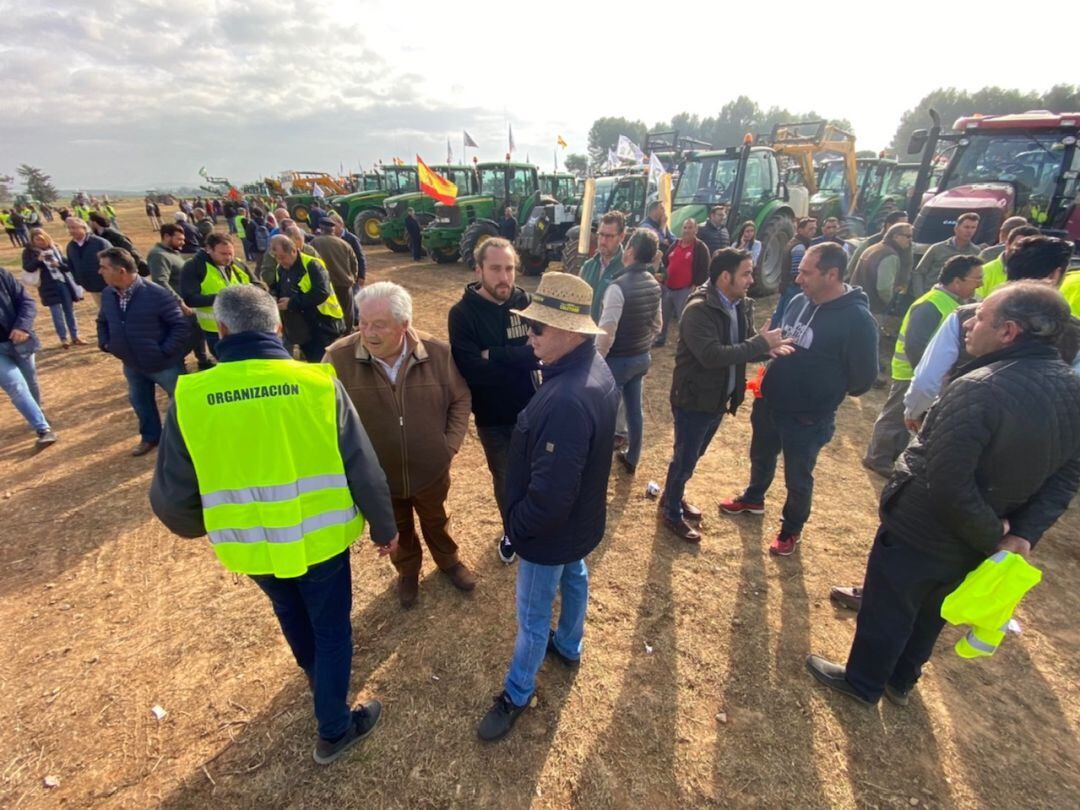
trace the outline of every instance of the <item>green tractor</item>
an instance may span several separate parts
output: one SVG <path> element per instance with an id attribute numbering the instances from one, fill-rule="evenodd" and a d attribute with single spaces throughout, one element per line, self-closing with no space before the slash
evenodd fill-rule
<path id="1" fill-rule="evenodd" d="M 421 192 L 410 192 L 386 198 L 383 203 L 386 215 L 381 224 L 380 233 L 382 243 L 392 251 L 402 253 L 408 252 L 409 248 L 405 225 L 405 218 L 409 208 L 413 209 L 422 230 L 434 219 L 436 202 L 433 198 Z M 432 166 L 432 170 L 456 185 L 460 196 L 474 195 L 477 191 L 476 172 L 473 166 L 444 164 Z"/>
<path id="2" fill-rule="evenodd" d="M 775 152 L 771 147 L 753 146 L 749 137 L 742 146 L 688 154 L 673 194 L 673 211 L 669 227 L 676 236 L 680 234 L 683 222 L 692 217 L 701 224 L 705 222 L 712 207 L 722 203 L 730 206 L 727 227 L 733 233 L 743 221 L 754 221 L 762 250 L 756 274 L 755 288 L 759 294 L 773 293 L 778 287 L 782 272 L 782 257 L 787 244 L 795 234 L 795 216 L 785 184 L 781 180 Z"/>
<path id="3" fill-rule="evenodd" d="M 345 223 L 361 240 L 364 245 L 375 245 L 381 243 L 381 223 L 386 215 L 384 201 L 390 196 L 419 191 L 417 168 L 413 165 L 385 166 L 378 177 L 381 184 L 378 189 L 367 189 L 367 175 L 365 175 L 365 190 L 333 197 L 329 202 L 340 215 Z"/>
<path id="4" fill-rule="evenodd" d="M 578 253 L 581 225 L 576 225 L 567 232 L 562 255 L 563 271 L 577 275 L 582 265 L 596 250 L 595 233 L 601 217 L 609 211 L 618 210 L 624 212 L 628 230 L 635 228 L 643 218 L 647 202 L 656 196 L 655 189 L 650 196 L 647 175 L 641 172 L 622 172 L 600 176 L 595 179 L 596 189 L 592 220 L 589 226 L 592 232 L 588 254 Z"/>
<path id="5" fill-rule="evenodd" d="M 499 234 L 499 223 L 507 206 L 519 210 L 518 221 L 527 221 L 539 184 L 536 166 L 527 164 L 506 162 L 491 162 L 477 164 L 477 190 L 475 194 L 458 197 L 454 206 L 438 203 L 434 206 L 434 219 L 422 232 L 422 245 L 430 257 L 437 263 L 453 263 L 462 258 L 472 270 L 474 266 L 473 253 L 484 240 Z"/>
<path id="6" fill-rule="evenodd" d="M 861 237 L 878 230 L 888 212 L 902 207 L 903 199 L 889 198 L 889 184 L 897 165 L 896 160 L 881 158 L 860 158 L 856 160 L 856 194 L 852 194 L 847 184 L 845 161 L 842 157 L 822 161 L 817 176 L 817 191 L 810 198 L 809 215 L 818 219 L 819 223 L 830 217 L 838 218 L 842 224 L 840 238 Z"/>
<path id="7" fill-rule="evenodd" d="M 522 271 L 526 275 L 537 275 L 543 272 L 552 260 L 561 260 L 571 232 L 577 233 L 580 216 L 580 200 L 576 191 L 576 178 L 568 173 L 540 176 L 541 187 L 521 205 L 518 215 L 518 225 L 515 246 L 521 260 Z"/>

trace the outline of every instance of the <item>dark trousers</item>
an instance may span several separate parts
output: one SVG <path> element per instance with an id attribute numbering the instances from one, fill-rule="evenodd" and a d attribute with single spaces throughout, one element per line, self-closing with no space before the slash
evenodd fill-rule
<path id="1" fill-rule="evenodd" d="M 681 504 L 685 491 L 685 486 L 692 476 L 699 460 L 705 453 L 721 422 L 724 413 L 714 413 L 690 411 L 672 405 L 674 421 L 674 448 L 664 487 L 665 516 L 676 523 L 684 517 Z"/>
<path id="2" fill-rule="evenodd" d="M 341 286 L 334 285 L 333 288 L 335 295 L 343 311 L 346 334 L 351 333 L 354 329 L 356 325 L 354 309 L 353 287 L 351 285 Z"/>
<path id="3" fill-rule="evenodd" d="M 904 421 L 904 398 L 910 386 L 910 380 L 898 380 L 894 379 L 887 398 L 874 424 L 871 440 L 864 458 L 864 462 L 875 469 L 884 472 L 891 470 L 894 462 L 906 448 L 911 438 Z"/>
<path id="4" fill-rule="evenodd" d="M 417 232 L 414 236 L 411 232 L 407 234 L 408 241 L 414 261 L 420 261 L 423 257 L 421 236 Z"/>
<path id="5" fill-rule="evenodd" d="M 314 336 L 308 341 L 299 345 L 305 361 L 311 363 L 320 363 L 325 355 L 326 349 L 336 338 L 330 338 L 320 333 Z"/>
<path id="6" fill-rule="evenodd" d="M 349 549 L 333 557 L 310 567 L 306 573 L 297 578 L 279 579 L 270 575 L 260 575 L 251 577 L 270 599 L 282 630 L 297 663 L 306 673 L 312 688 L 319 736 L 332 741 L 347 732 L 351 714 L 347 701 L 353 649 L 351 619 L 352 594 Z"/>
<path id="7" fill-rule="evenodd" d="M 881 527 L 878 531 L 868 559 L 861 607 L 857 616 L 856 631 L 846 666 L 846 680 L 870 701 L 879 700 L 887 683 L 900 691 L 908 691 L 919 680 L 922 666 L 930 657 L 939 634 L 945 623 L 940 614 L 942 602 L 971 569 L 971 565 L 938 559 L 904 543 Z"/>
<path id="8" fill-rule="evenodd" d="M 762 503 L 775 475 L 778 458 L 783 453 L 785 482 L 787 494 L 782 514 L 782 527 L 785 532 L 800 533 L 810 514 L 814 481 L 813 474 L 819 452 L 832 438 L 835 427 L 835 415 L 831 414 L 815 422 L 774 411 L 767 405 L 765 399 L 755 399 L 751 415 L 752 436 L 750 448 L 751 473 L 750 482 L 741 500 L 751 503 Z"/>
<path id="9" fill-rule="evenodd" d="M 484 451 L 488 466 L 491 473 L 495 498 L 503 521 L 505 534 L 505 515 L 504 484 L 510 446 L 515 425 L 495 425 L 493 426 L 477 427 L 477 432 Z"/>
<path id="10" fill-rule="evenodd" d="M 216 348 L 218 342 L 220 338 L 219 333 L 215 332 L 204 331 L 203 333 L 205 337 L 206 344 L 210 352 L 215 358 L 217 357 Z"/>
<path id="11" fill-rule="evenodd" d="M 180 366 L 178 365 L 152 373 L 136 370 L 125 364 L 122 369 L 128 385 L 129 401 L 138 418 L 140 436 L 144 442 L 155 444 L 159 442 L 162 430 L 162 423 L 155 396 L 155 386 L 160 386 L 172 399 L 180 372 Z"/>
<path id="12" fill-rule="evenodd" d="M 208 362 L 209 358 L 206 335 L 198 324 L 197 318 L 194 314 L 188 317 L 189 324 L 191 327 L 191 334 L 188 344 L 188 353 L 194 352 L 197 361 L 204 364 Z"/>
<path id="13" fill-rule="evenodd" d="M 423 538 L 436 565 L 443 570 L 448 570 L 458 564 L 458 546 L 449 534 L 450 517 L 446 510 L 446 500 L 450 486 L 449 468 L 441 477 L 421 490 L 414 490 L 410 498 L 391 497 L 399 538 L 398 549 L 390 558 L 400 576 L 419 576 L 422 563 L 422 550 L 413 519 L 414 511 L 419 521 Z"/>

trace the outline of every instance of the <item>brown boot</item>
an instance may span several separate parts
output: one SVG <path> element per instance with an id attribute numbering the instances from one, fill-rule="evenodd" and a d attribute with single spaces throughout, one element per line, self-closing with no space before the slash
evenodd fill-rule
<path id="1" fill-rule="evenodd" d="M 460 590 L 465 591 L 472 591 L 478 583 L 475 576 L 463 563 L 459 563 L 454 566 L 444 571 L 450 578 L 454 586 Z"/>
<path id="2" fill-rule="evenodd" d="M 418 598 L 418 575 L 401 575 L 398 579 L 398 583 L 397 587 L 399 600 L 401 607 L 407 609 L 412 608 Z"/>

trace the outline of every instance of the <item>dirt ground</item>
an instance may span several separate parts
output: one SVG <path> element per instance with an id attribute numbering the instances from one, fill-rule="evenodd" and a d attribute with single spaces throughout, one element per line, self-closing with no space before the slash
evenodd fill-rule
<path id="1" fill-rule="evenodd" d="M 224 572 L 205 543 L 171 536 L 153 517 L 146 498 L 155 457 L 130 458 L 137 430 L 117 361 L 91 347 L 61 351 L 46 312 L 38 312 L 37 328 L 46 348 L 38 357 L 45 409 L 61 440 L 35 455 L 32 434 L 6 399 L 0 403 L 0 795 L 1 806 L 560 807 L 1070 807 L 1080 795 L 1080 640 L 1075 617 L 1080 614 L 1080 516 L 1075 505 L 1044 539 L 1034 558 L 1046 576 L 1018 612 L 1024 631 L 990 660 L 962 661 L 950 649 L 959 632 L 949 628 L 908 709 L 886 703 L 870 713 L 816 686 L 802 666 L 809 650 L 843 661 L 853 630 L 853 615 L 829 604 L 829 585 L 860 582 L 873 530 L 881 481 L 858 465 L 884 392 L 876 391 L 841 406 L 835 440 L 821 454 L 814 512 L 797 556 L 772 560 L 765 549 L 778 525 L 783 479 L 773 489 L 764 518 L 724 518 L 715 503 L 741 489 L 747 478 L 748 411 L 726 420 L 687 491 L 706 511 L 701 548 L 684 545 L 663 529 L 645 487 L 664 478 L 672 436 L 668 396 L 674 350 L 658 350 L 646 384 L 646 448 L 635 479 L 612 470 L 607 537 L 589 559 L 592 586 L 583 663 L 575 677 L 549 662 L 540 673 L 539 701 L 502 744 L 481 745 L 474 727 L 500 688 L 514 639 L 513 572 L 494 555 L 498 521 L 481 448 L 473 431 L 455 463 L 451 503 L 463 556 L 482 578 L 474 594 L 462 595 L 427 560 L 417 609 L 399 610 L 391 566 L 360 541 L 354 551 L 354 693 L 384 700 L 384 719 L 374 735 L 341 763 L 321 769 L 310 760 L 315 727 L 305 680 L 292 660 L 265 598 L 252 583 Z M 417 326 L 445 337 L 446 313 L 470 277 L 463 265 L 435 266 L 375 248 L 369 251 L 369 279 L 394 279 L 414 292 Z M 135 201 L 120 207 L 120 227 L 146 249 L 154 239 Z M 80 329 L 93 342 L 91 306 L 78 306 Z M 18 266 L 18 254 L 4 245 L 0 264 Z"/>

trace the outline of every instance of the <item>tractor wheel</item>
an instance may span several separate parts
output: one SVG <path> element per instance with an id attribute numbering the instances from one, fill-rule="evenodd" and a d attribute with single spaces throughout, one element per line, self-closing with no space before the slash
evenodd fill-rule
<path id="1" fill-rule="evenodd" d="M 529 255 L 525 255 L 521 256 L 522 264 L 522 273 L 526 276 L 534 276 L 541 275 L 547 267 L 549 262 L 546 252 L 539 256 Z"/>
<path id="2" fill-rule="evenodd" d="M 354 220 L 353 232 L 360 238 L 362 245 L 376 245 L 380 243 L 380 225 L 383 215 L 376 209 L 367 209 L 359 213 Z"/>
<path id="3" fill-rule="evenodd" d="M 382 242 L 387 248 L 396 253 L 407 253 L 411 251 L 406 237 L 399 239 L 382 238 Z"/>
<path id="4" fill-rule="evenodd" d="M 303 204 L 297 204 L 290 210 L 290 215 L 293 220 L 300 223 L 309 223 L 310 219 L 310 213 L 308 207 Z"/>
<path id="5" fill-rule="evenodd" d="M 454 248 L 443 248 L 439 249 L 434 249 L 427 251 L 430 257 L 436 264 L 445 264 L 454 263 L 458 261 L 460 257 L 460 253 L 458 249 Z"/>
<path id="6" fill-rule="evenodd" d="M 795 223 L 789 213 L 778 213 L 771 216 L 758 233 L 758 238 L 762 244 L 760 263 L 755 280 L 755 294 L 762 295 L 775 293 L 778 288 L 784 271 L 790 272 L 790 268 L 782 267 L 784 253 L 788 242 L 795 236 Z"/>
<path id="7" fill-rule="evenodd" d="M 588 257 L 577 252 L 580 235 L 580 226 L 574 226 L 566 233 L 566 241 L 563 247 L 562 256 L 563 271 L 575 275 L 580 275 L 581 267 Z M 590 256 L 594 248 L 595 238 L 591 238 Z"/>
<path id="8" fill-rule="evenodd" d="M 474 251 L 488 239 L 498 236 L 498 230 L 492 222 L 478 221 L 469 225 L 461 236 L 460 243 L 460 257 L 468 266 L 471 271 L 475 269 Z"/>

